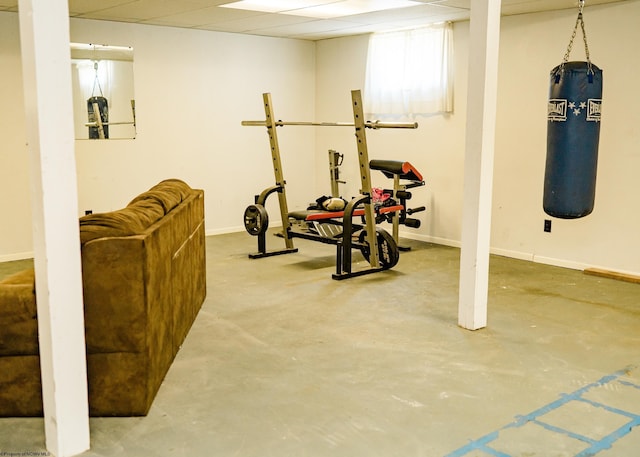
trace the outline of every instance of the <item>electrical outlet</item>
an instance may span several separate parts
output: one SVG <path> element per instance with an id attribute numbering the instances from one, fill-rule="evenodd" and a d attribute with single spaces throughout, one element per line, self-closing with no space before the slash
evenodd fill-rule
<path id="1" fill-rule="evenodd" d="M 547 219 L 545 219 L 544 222 L 544 232 L 551 232 L 551 225 L 552 221 Z"/>

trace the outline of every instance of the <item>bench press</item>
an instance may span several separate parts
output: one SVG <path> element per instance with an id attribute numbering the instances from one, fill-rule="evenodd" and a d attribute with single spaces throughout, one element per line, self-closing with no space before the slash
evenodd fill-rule
<path id="1" fill-rule="evenodd" d="M 244 213 L 244 223 L 246 231 L 250 234 L 258 237 L 258 252 L 248 255 L 253 259 L 298 252 L 293 243 L 294 237 L 336 245 L 336 271 L 331 278 L 339 280 L 389 269 L 397 264 L 399 256 L 396 240 L 384 230 L 375 225 L 378 218 L 403 211 L 402 204 L 376 209 L 372 202 L 370 173 L 365 130 L 387 128 L 417 128 L 417 123 L 386 123 L 365 121 L 361 94 L 359 90 L 351 91 L 354 123 L 318 122 L 292 122 L 276 121 L 270 93 L 263 94 L 266 121 L 242 121 L 243 126 L 265 126 L 269 137 L 275 180 L 275 184 L 256 195 L 254 204 L 247 207 Z M 276 126 L 351 126 L 355 129 L 362 189 L 359 195 L 347 203 L 342 211 L 305 210 L 289 212 L 286 195 L 286 191 L 281 162 Z M 276 235 L 284 239 L 285 245 L 284 249 L 267 251 L 266 239 L 269 217 L 265 208 L 266 200 L 273 194 L 278 195 L 282 231 Z M 369 268 L 354 271 L 352 267 L 352 249 L 358 249 L 369 264 Z"/>

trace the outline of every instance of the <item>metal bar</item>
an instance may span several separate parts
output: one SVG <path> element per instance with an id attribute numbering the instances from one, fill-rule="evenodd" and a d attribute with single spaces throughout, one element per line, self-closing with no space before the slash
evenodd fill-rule
<path id="1" fill-rule="evenodd" d="M 269 136 L 276 186 L 279 186 L 278 196 L 282 225 L 282 233 L 285 240 L 285 246 L 289 249 L 293 249 L 294 247 L 292 238 L 289 235 L 290 222 L 288 216 L 288 207 L 285 186 L 285 181 L 283 175 L 280 153 L 274 119 L 274 113 L 270 93 L 263 93 L 263 99 L 266 119 L 265 124 Z"/>
<path id="2" fill-rule="evenodd" d="M 106 123 L 101 123 L 102 126 L 109 125 L 135 125 L 135 122 L 104 122 Z M 98 123 L 96 122 L 89 122 L 84 124 L 87 127 L 98 127 Z"/>
<path id="3" fill-rule="evenodd" d="M 342 154 L 334 150 L 329 150 L 329 168 L 330 174 L 331 192 L 331 196 L 336 198 L 340 197 L 339 187 L 339 183 L 344 183 L 344 181 L 340 181 L 339 176 L 340 172 L 339 167 L 341 163 Z"/>
<path id="4" fill-rule="evenodd" d="M 392 216 L 392 236 L 398 246 L 399 244 L 399 235 L 400 213 L 395 211 Z M 398 174 L 394 174 L 394 179 L 393 194 L 394 198 L 398 198 L 395 196 L 400 189 L 400 177 Z M 406 209 L 406 202 L 404 202 L 404 207 L 403 211 L 407 210 Z"/>
<path id="5" fill-rule="evenodd" d="M 266 121 L 242 121 L 241 124 L 243 126 L 263 126 L 263 127 L 267 125 Z"/>
<path id="6" fill-rule="evenodd" d="M 354 90 L 351 92 L 356 136 L 361 182 L 361 194 L 371 197 L 371 183 L 369 162 L 362 99 L 360 90 Z M 366 235 L 370 250 L 369 257 L 369 262 L 372 268 L 380 268 L 378 252 L 377 236 L 375 216 L 375 211 L 370 197 L 364 203 L 366 230 Z"/>
<path id="7" fill-rule="evenodd" d="M 351 247 L 353 232 L 353 213 L 356 207 L 363 199 L 353 198 L 347 205 L 344 210 L 343 227 L 343 235 L 342 242 L 338 245 L 342 252 L 338 257 L 341 262 L 341 269 L 336 273 L 351 273 L 352 269 L 352 256 Z"/>
<path id="8" fill-rule="evenodd" d="M 272 125 L 279 126 L 316 126 L 327 127 L 325 126 L 334 127 L 354 127 L 355 123 L 341 122 L 323 122 L 289 121 L 275 121 Z M 384 122 L 376 121 L 364 121 L 364 127 L 373 129 L 390 128 L 413 129 L 418 128 L 418 123 Z M 267 121 L 242 121 L 241 126 L 267 126 Z"/>
<path id="9" fill-rule="evenodd" d="M 136 124 L 136 120 L 135 105 L 135 101 L 136 100 L 132 99 L 130 101 L 132 111 L 133 123 L 134 127 Z"/>
<path id="10" fill-rule="evenodd" d="M 99 139 L 105 139 L 105 135 L 103 125 L 101 118 L 101 110 L 100 112 L 98 103 L 94 102 L 93 104 L 92 102 L 94 116 L 96 120 L 96 122 L 95 123 L 98 129 Z"/>
<path id="11" fill-rule="evenodd" d="M 374 129 L 387 128 L 413 129 L 418 129 L 418 123 L 416 122 L 411 123 L 391 122 L 382 122 L 376 120 L 376 121 L 365 121 L 365 127 Z"/>

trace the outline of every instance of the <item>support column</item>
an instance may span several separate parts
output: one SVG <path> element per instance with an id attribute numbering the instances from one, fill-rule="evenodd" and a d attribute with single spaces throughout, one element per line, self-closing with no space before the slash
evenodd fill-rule
<path id="1" fill-rule="evenodd" d="M 66 0 L 19 0 L 19 14 L 28 148 L 31 164 L 31 191 L 34 243 L 38 323 L 46 444 L 47 450 L 57 457 L 65 457 L 79 454 L 89 448 L 89 425 L 81 266 L 77 200 L 77 181 L 74 146 L 68 4 Z"/>
<path id="2" fill-rule="evenodd" d="M 471 0 L 471 8 L 467 111 L 462 230 L 462 244 L 460 264 L 459 304 L 458 325 L 473 331 L 487 326 L 487 311 L 493 168 L 495 139 L 500 15 L 501 0 Z"/>

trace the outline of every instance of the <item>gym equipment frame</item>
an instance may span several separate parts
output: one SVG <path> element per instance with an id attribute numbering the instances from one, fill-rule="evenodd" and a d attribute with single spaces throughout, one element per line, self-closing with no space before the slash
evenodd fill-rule
<path id="1" fill-rule="evenodd" d="M 346 182 L 340 179 L 340 167 L 342 164 L 344 157 L 344 155 L 334 150 L 328 150 L 329 158 L 329 169 L 330 173 L 331 193 L 331 197 L 340 198 L 339 184 L 343 184 Z"/>
<path id="2" fill-rule="evenodd" d="M 288 122 L 276 120 L 270 93 L 263 93 L 263 99 L 266 119 L 262 121 L 242 121 L 243 126 L 265 126 L 269 137 L 275 180 L 275 185 L 263 190 L 261 194 L 255 196 L 255 203 L 246 208 L 244 215 L 244 224 L 248 233 L 258 237 L 258 252 L 248 256 L 253 259 L 296 252 L 293 242 L 294 237 L 335 245 L 337 249 L 336 260 L 336 271 L 332 278 L 338 280 L 359 276 L 392 268 L 398 262 L 399 254 L 396 242 L 387 232 L 376 226 L 376 218 L 381 215 L 403 210 L 400 205 L 380 208 L 377 212 L 372 203 L 371 192 L 371 182 L 365 129 L 400 128 L 414 129 L 418 127 L 417 123 L 388 123 L 365 121 L 361 93 L 358 89 L 351 92 L 354 123 L 338 122 Z M 321 211 L 313 210 L 289 212 L 288 207 L 276 128 L 282 126 L 322 126 L 355 127 L 361 184 L 360 195 L 349 201 L 343 211 Z M 284 239 L 285 248 L 280 250 L 266 251 L 266 235 L 269 219 L 265 206 L 267 198 L 275 192 L 278 196 L 282 229 L 280 236 Z M 330 236 L 295 229 L 292 219 L 303 224 L 318 222 L 342 227 L 341 233 Z M 352 249 L 359 249 L 369 264 L 369 268 L 352 271 Z M 362 217 L 363 224 L 354 223 L 353 217 Z"/>
<path id="3" fill-rule="evenodd" d="M 425 206 L 413 208 L 407 208 L 407 201 L 412 198 L 412 193 L 407 189 L 424 186 L 425 183 L 420 172 L 408 162 L 385 160 L 370 160 L 370 169 L 381 171 L 385 177 L 393 179 L 393 189 L 384 189 L 383 192 L 390 194 L 392 198 L 396 199 L 402 207 L 401 211 L 389 214 L 382 214 L 377 217 L 377 222 L 379 223 L 385 220 L 392 224 L 392 235 L 398 246 L 401 251 L 408 251 L 411 247 L 399 246 L 399 225 L 404 225 L 411 228 L 420 228 L 421 222 L 419 219 L 407 217 L 415 213 L 421 212 L 426 210 Z"/>

